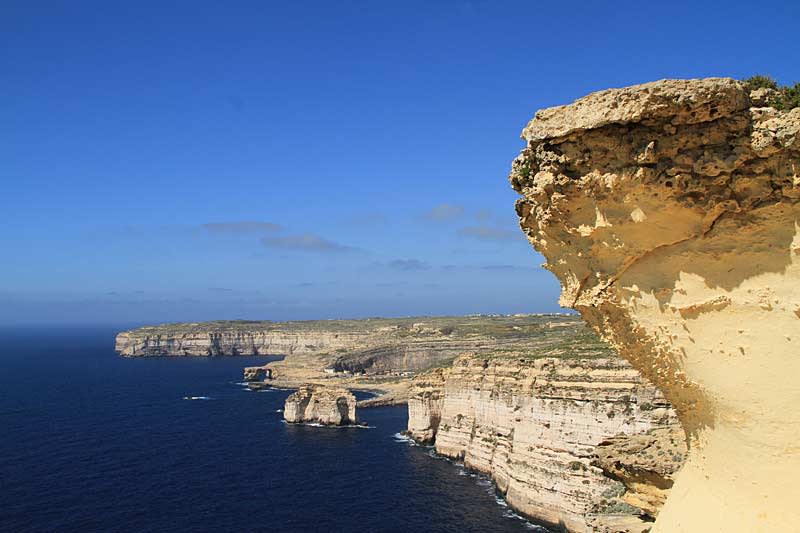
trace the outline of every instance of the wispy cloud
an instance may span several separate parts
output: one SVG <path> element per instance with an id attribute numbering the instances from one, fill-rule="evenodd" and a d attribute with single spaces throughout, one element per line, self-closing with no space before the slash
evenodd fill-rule
<path id="1" fill-rule="evenodd" d="M 521 232 L 509 230 L 492 226 L 484 225 L 464 227 L 457 232 L 460 236 L 487 241 L 502 241 L 513 240 L 521 238 Z"/>
<path id="2" fill-rule="evenodd" d="M 367 227 L 379 225 L 385 225 L 389 220 L 388 214 L 378 211 L 352 215 L 346 219 L 347 223 L 357 226 L 367 226 Z"/>
<path id="3" fill-rule="evenodd" d="M 221 287 L 210 287 L 206 289 L 211 292 L 233 292 L 233 289 L 229 288 Z"/>
<path id="4" fill-rule="evenodd" d="M 482 270 L 493 271 L 517 271 L 530 270 L 534 267 L 529 267 L 513 265 L 501 264 L 495 265 L 485 265 L 478 267 Z"/>
<path id="5" fill-rule="evenodd" d="M 214 234 L 260 234 L 273 233 L 282 230 L 283 226 L 274 223 L 261 221 L 231 221 L 227 222 L 213 222 L 200 225 L 205 230 Z"/>
<path id="6" fill-rule="evenodd" d="M 431 268 L 428 263 L 415 259 L 396 259 L 389 262 L 385 265 L 392 269 L 402 271 L 414 271 L 427 270 Z"/>
<path id="7" fill-rule="evenodd" d="M 423 214 L 423 219 L 432 222 L 447 222 L 455 220 L 461 217 L 464 213 L 464 207 L 456 204 L 443 203 L 434 207 Z"/>
<path id="8" fill-rule="evenodd" d="M 519 272 L 535 270 L 535 267 L 531 266 L 525 266 L 506 264 L 464 264 L 460 265 L 448 264 L 440 266 L 439 268 L 444 271 L 474 271 L 479 270 L 483 271 L 508 272 Z"/>
<path id="9" fill-rule="evenodd" d="M 292 284 L 292 287 L 303 288 L 309 288 L 327 286 L 334 286 L 338 283 L 334 281 L 325 281 L 319 282 L 313 281 L 315 282 L 300 282 Z"/>
<path id="10" fill-rule="evenodd" d="M 483 222 L 490 220 L 494 217 L 494 213 L 488 209 L 480 209 L 475 212 L 473 216 L 476 221 Z"/>
<path id="11" fill-rule="evenodd" d="M 393 288 L 407 286 L 409 282 L 405 281 L 393 281 L 391 282 L 381 282 L 375 283 L 375 286 L 378 287 Z"/>
<path id="12" fill-rule="evenodd" d="M 278 237 L 263 237 L 260 242 L 264 246 L 270 248 L 321 253 L 340 253 L 356 251 L 356 248 L 331 241 L 310 233 L 284 236 Z"/>

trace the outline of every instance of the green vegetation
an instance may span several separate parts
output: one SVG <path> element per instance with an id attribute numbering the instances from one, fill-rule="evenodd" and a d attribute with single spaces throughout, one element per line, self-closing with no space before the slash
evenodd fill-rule
<path id="1" fill-rule="evenodd" d="M 751 91 L 757 89 L 768 89 L 775 92 L 766 99 L 769 105 L 779 110 L 790 110 L 794 108 L 800 107 L 800 83 L 796 83 L 791 86 L 781 86 L 772 77 L 761 75 L 756 75 L 743 81 L 747 89 Z"/>
<path id="2" fill-rule="evenodd" d="M 434 362 L 430 365 L 419 372 L 425 372 L 437 369 L 438 368 L 447 368 L 451 367 L 454 361 L 458 356 L 454 356 L 450 357 L 444 358 Z"/>
<path id="3" fill-rule="evenodd" d="M 602 492 L 601 497 L 611 499 L 620 497 L 626 492 L 625 485 L 620 482 L 614 482 L 611 486 Z"/>
<path id="4" fill-rule="evenodd" d="M 224 320 L 196 323 L 170 323 L 139 328 L 134 331 L 149 334 L 178 334 L 211 332 L 218 333 L 246 333 L 275 331 L 312 333 L 317 332 L 352 333 L 378 333 L 387 337 L 460 337 L 478 335 L 501 339 L 515 339 L 534 332 L 550 323 L 571 323 L 580 322 L 576 315 L 556 314 L 527 314 L 525 315 L 477 315 L 442 317 L 421 316 L 413 317 L 291 321 L 283 322 L 240 320 Z M 420 331 L 414 326 L 421 324 L 430 331 Z"/>
<path id="5" fill-rule="evenodd" d="M 619 501 L 615 501 L 611 502 L 607 502 L 601 506 L 600 512 L 604 514 L 616 514 L 637 515 L 641 513 L 641 509 L 633 506 L 625 502 Z"/>
<path id="6" fill-rule="evenodd" d="M 760 75 L 756 75 L 743 80 L 747 88 L 752 91 L 753 90 L 761 88 L 766 88 L 776 90 L 778 90 L 779 87 L 776 81 L 772 78 L 768 76 Z"/>
<path id="7" fill-rule="evenodd" d="M 573 471 L 583 471 L 587 470 L 586 466 L 581 462 L 579 461 L 571 461 L 569 464 L 569 468 Z"/>
<path id="8" fill-rule="evenodd" d="M 615 351 L 592 330 L 576 317 L 571 320 L 554 321 L 537 324 L 522 330 L 525 344 L 510 344 L 493 347 L 485 356 L 492 359 L 518 359 L 522 362 L 545 357 L 552 357 L 562 359 L 589 359 L 615 357 Z"/>

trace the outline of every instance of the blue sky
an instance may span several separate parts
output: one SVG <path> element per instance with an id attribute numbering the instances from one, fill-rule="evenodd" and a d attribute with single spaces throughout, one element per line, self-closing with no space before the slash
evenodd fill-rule
<path id="1" fill-rule="evenodd" d="M 558 285 L 516 227 L 513 192 L 505 180 L 511 162 L 521 147 L 519 132 L 538 108 L 567 103 L 591 91 L 668 77 L 745 76 L 767 72 L 783 83 L 798 81 L 800 3 L 796 2 L 457 2 L 5 2 L 0 3 L 0 281 L 0 323 L 154 322 L 224 318 L 276 319 L 557 311 Z"/>

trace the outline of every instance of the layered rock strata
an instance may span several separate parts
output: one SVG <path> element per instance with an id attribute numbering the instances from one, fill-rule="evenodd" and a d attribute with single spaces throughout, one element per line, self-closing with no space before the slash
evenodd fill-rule
<path id="1" fill-rule="evenodd" d="M 538 315 L 437 317 L 385 319 L 299 321 L 295 322 L 229 321 L 151 326 L 120 333 L 117 337 L 116 350 L 125 357 L 183 356 L 284 355 L 283 359 L 244 369 L 243 378 L 252 390 L 269 387 L 296 388 L 306 383 L 334 384 L 352 389 L 379 392 L 383 396 L 363 401 L 365 405 L 394 404 L 405 403 L 410 378 L 421 370 L 447 364 L 464 351 L 481 352 L 502 349 L 534 348 L 544 331 L 549 337 L 578 338 L 590 331 L 576 315 Z"/>
<path id="2" fill-rule="evenodd" d="M 286 399 L 283 414 L 286 421 L 292 423 L 314 423 L 337 426 L 357 424 L 356 405 L 356 400 L 354 395 L 346 389 L 334 387 L 307 385 L 300 388 Z"/>
<path id="3" fill-rule="evenodd" d="M 116 351 L 122 355 L 131 357 L 154 356 L 218 356 L 294 354 L 299 353 L 315 353 L 326 350 L 347 349 L 358 345 L 366 335 L 361 332 L 322 330 L 294 331 L 290 329 L 284 330 L 278 325 L 268 323 L 264 326 L 231 325 L 219 323 L 166 326 L 145 328 L 119 333 L 116 338 Z"/>
<path id="4" fill-rule="evenodd" d="M 288 322 L 250 321 L 225 321 L 185 324 L 169 324 L 145 327 L 119 333 L 116 338 L 116 351 L 126 357 L 160 356 L 326 355 L 326 363 L 332 372 L 373 373 L 415 371 L 445 359 L 451 359 L 463 352 L 494 348 L 501 345 L 516 346 L 528 343 L 527 334 L 551 323 L 576 328 L 582 327 L 582 322 L 575 317 L 554 315 L 518 315 L 508 316 L 429 317 L 423 318 L 306 321 Z"/>
<path id="5" fill-rule="evenodd" d="M 678 426 L 676 414 L 659 392 L 625 361 L 616 357 L 533 357 L 528 353 L 510 353 L 495 357 L 465 355 L 456 360 L 452 368 L 441 369 L 416 377 L 408 402 L 409 415 L 408 432 L 414 438 L 427 443 L 434 442 L 437 453 L 464 461 L 465 465 L 490 475 L 511 507 L 537 520 L 574 531 L 643 531 L 649 527 L 649 516 L 624 498 L 626 488 L 621 479 L 612 479 L 597 463 L 600 444 L 619 436 L 641 435 L 654 428 L 669 429 Z M 650 508 L 649 513 L 654 516 L 658 509 Z"/>
<path id="6" fill-rule="evenodd" d="M 629 361 L 662 390 L 675 407 L 690 438 L 690 456 L 654 526 L 654 531 L 791 531 L 800 524 L 800 508 L 794 503 L 800 470 L 800 380 L 800 361 L 796 347 L 800 324 L 800 108 L 787 112 L 774 109 L 733 79 L 715 78 L 699 80 L 668 80 L 592 94 L 569 105 L 539 111 L 522 133 L 528 144 L 513 164 L 510 183 L 522 196 L 516 206 L 522 229 L 562 284 L 561 304 L 575 309 Z"/>

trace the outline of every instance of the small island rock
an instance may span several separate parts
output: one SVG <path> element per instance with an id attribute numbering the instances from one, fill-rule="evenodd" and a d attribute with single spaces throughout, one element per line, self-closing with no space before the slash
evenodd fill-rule
<path id="1" fill-rule="evenodd" d="M 284 410 L 284 418 L 287 422 L 294 423 L 309 422 L 327 425 L 349 425 L 357 423 L 356 410 L 356 398 L 351 392 L 344 388 L 313 385 L 304 385 L 286 399 Z"/>

